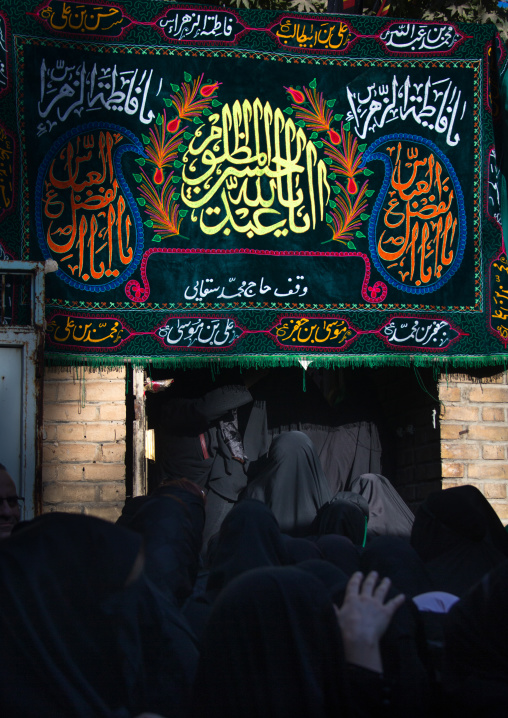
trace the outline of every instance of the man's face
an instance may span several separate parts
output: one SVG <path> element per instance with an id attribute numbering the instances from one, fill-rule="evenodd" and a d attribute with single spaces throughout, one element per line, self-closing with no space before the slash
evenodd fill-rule
<path id="1" fill-rule="evenodd" d="M 17 496 L 17 491 L 14 482 L 6 470 L 0 470 L 0 539 L 7 538 L 11 534 L 13 527 L 20 521 L 20 509 L 18 503 L 12 500 Z M 9 506 L 9 501 L 15 505 Z"/>

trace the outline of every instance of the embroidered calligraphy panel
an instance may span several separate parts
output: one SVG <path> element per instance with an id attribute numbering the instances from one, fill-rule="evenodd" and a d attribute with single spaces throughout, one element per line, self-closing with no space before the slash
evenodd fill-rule
<path id="1" fill-rule="evenodd" d="M 224 363 L 293 363 L 305 358 L 318 364 L 459 361 L 503 361 L 508 334 L 508 284 L 502 285 L 506 262 L 501 229 L 500 167 L 504 118 L 501 112 L 506 53 L 492 26 L 413 22 L 358 16 L 306 15 L 148 2 L 90 4 L 48 0 L 38 5 L 10 0 L 0 14 L 0 156 L 0 229 L 3 248 L 13 257 L 45 260 L 54 271 L 47 274 L 47 354 L 63 361 L 123 361 L 125 357 L 146 357 L 168 364 L 220 357 Z"/>

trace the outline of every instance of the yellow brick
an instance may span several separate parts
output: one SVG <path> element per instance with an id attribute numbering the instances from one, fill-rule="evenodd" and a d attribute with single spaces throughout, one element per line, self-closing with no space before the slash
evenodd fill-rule
<path id="1" fill-rule="evenodd" d="M 472 403 L 476 402 L 481 403 L 508 403 L 508 386 L 473 386 L 469 391 L 469 401 Z"/>
<path id="2" fill-rule="evenodd" d="M 85 428 L 83 424 L 69 423 L 62 423 L 57 425 L 57 437 L 58 441 L 83 441 L 84 439 Z"/>
<path id="3" fill-rule="evenodd" d="M 53 442 L 57 440 L 57 424 L 53 424 L 45 423 L 43 430 L 43 440 L 46 442 Z"/>
<path id="4" fill-rule="evenodd" d="M 470 406 L 459 406 L 445 405 L 442 416 L 445 421 L 466 422 L 475 422 L 478 420 L 479 412 L 479 408 Z"/>
<path id="5" fill-rule="evenodd" d="M 119 443 L 106 444 L 102 445 L 102 449 L 101 453 L 102 459 L 100 459 L 104 462 L 120 463 L 125 461 L 125 451 L 126 447 L 124 442 L 117 442 Z"/>
<path id="6" fill-rule="evenodd" d="M 461 400 L 461 390 L 459 387 L 447 386 L 445 382 L 439 385 L 439 397 L 441 401 L 446 402 L 457 402 Z"/>
<path id="7" fill-rule="evenodd" d="M 508 479 L 508 464 L 499 462 L 487 462 L 485 461 L 479 464 L 468 464 L 468 477 L 475 479 Z"/>
<path id="8" fill-rule="evenodd" d="M 116 482 L 111 484 L 103 484 L 99 486 L 100 494 L 100 500 L 104 502 L 110 502 L 116 503 L 125 501 L 125 486 L 124 482 Z"/>
<path id="9" fill-rule="evenodd" d="M 498 442 L 496 441 L 504 442 L 508 441 L 508 427 L 504 426 L 495 426 L 484 424 L 477 424 L 469 426 L 469 432 L 467 436 L 468 439 L 473 440 L 493 442 Z"/>
<path id="10" fill-rule="evenodd" d="M 461 463 L 454 463 L 443 461 L 442 466 L 443 488 L 445 482 L 445 478 L 460 478 L 464 476 L 464 465 Z"/>
<path id="11" fill-rule="evenodd" d="M 499 517 L 499 518 L 504 519 L 508 519 L 508 503 L 499 503 L 499 504 L 491 502 L 494 509 Z"/>
<path id="12" fill-rule="evenodd" d="M 447 442 L 441 444 L 441 455 L 442 459 L 457 459 L 470 460 L 479 458 L 479 448 L 476 444 L 456 443 L 451 443 Z"/>
<path id="13" fill-rule="evenodd" d="M 60 482 L 75 481 L 82 481 L 85 479 L 85 475 L 83 469 L 84 464 L 75 464 L 68 463 L 64 464 L 60 464 L 58 468 L 58 479 Z"/>
<path id="14" fill-rule="evenodd" d="M 504 444 L 499 444 L 491 445 L 487 444 L 482 447 L 482 455 L 484 459 L 491 460 L 501 460 L 505 459 L 506 452 Z"/>
<path id="15" fill-rule="evenodd" d="M 86 464 L 84 466 L 84 475 L 86 480 L 99 481 L 104 481 L 125 480 L 125 462 L 119 463 L 118 464 L 110 463 L 106 464 L 97 462 L 98 463 Z"/>
<path id="16" fill-rule="evenodd" d="M 61 382 L 58 388 L 58 402 L 78 402 L 83 396 L 83 387 L 81 382 L 75 381 Z"/>
<path id="17" fill-rule="evenodd" d="M 115 442 L 116 436 L 115 425 L 108 422 L 109 423 L 104 423 L 86 424 L 84 433 L 86 441 L 101 443 L 104 442 Z"/>
<path id="18" fill-rule="evenodd" d="M 43 482 L 49 482 L 56 481 L 58 476 L 58 468 L 59 468 L 57 464 L 51 464 L 43 463 L 42 468 L 42 478 Z"/>
<path id="19" fill-rule="evenodd" d="M 482 410 L 482 417 L 483 421 L 494 422 L 505 422 L 505 409 L 500 407 L 484 407 Z"/>
<path id="20" fill-rule="evenodd" d="M 507 486 L 505 482 L 500 482 L 493 483 L 486 483 L 483 488 L 485 496 L 489 499 L 506 499 L 507 495 Z"/>
<path id="21" fill-rule="evenodd" d="M 468 437 L 467 433 L 461 434 L 460 432 L 464 431 L 469 428 L 461 424 L 452 424 L 442 423 L 440 429 L 441 427 L 441 440 L 445 440 L 449 439 L 456 440 L 460 440 L 467 439 Z"/>
<path id="22" fill-rule="evenodd" d="M 43 401 L 48 403 L 57 401 L 58 393 L 58 386 L 59 386 L 58 382 L 46 381 L 45 380 L 43 388 Z"/>
<path id="23" fill-rule="evenodd" d="M 45 422 L 92 421 L 99 419 L 98 411 L 100 410 L 96 406 L 88 405 L 80 409 L 76 401 L 71 403 L 61 403 L 44 405 L 43 413 Z"/>
<path id="24" fill-rule="evenodd" d="M 91 379 L 120 380 L 124 380 L 126 375 L 126 370 L 125 365 L 121 367 L 103 367 L 99 369 L 93 368 L 85 368 L 85 380 Z"/>
<path id="25" fill-rule="evenodd" d="M 105 421 L 118 421 L 125 420 L 126 416 L 126 407 L 125 402 L 119 403 L 103 404 L 98 407 L 99 414 L 98 418 Z"/>
<path id="26" fill-rule="evenodd" d="M 70 367 L 45 367 L 44 372 L 44 382 L 52 380 L 61 381 L 71 378 L 75 374 L 75 370 Z"/>
<path id="27" fill-rule="evenodd" d="M 96 491 L 96 486 L 93 484 L 67 484 L 55 483 L 43 487 L 43 501 L 46 503 L 74 503 L 91 502 L 95 501 Z"/>
<path id="28" fill-rule="evenodd" d="M 86 385 L 86 402 L 108 402 L 125 400 L 125 382 L 123 381 L 113 380 L 115 381 L 89 381 Z"/>
<path id="29" fill-rule="evenodd" d="M 98 456 L 98 446 L 94 444 L 90 444 L 72 442 L 68 443 L 47 444 L 43 448 L 44 462 L 58 461 L 64 463 L 72 462 L 73 463 L 95 461 Z"/>
<path id="30" fill-rule="evenodd" d="M 443 491 L 444 490 L 449 488 L 453 488 L 462 485 L 462 482 L 450 480 L 448 479 L 443 479 L 442 484 Z"/>

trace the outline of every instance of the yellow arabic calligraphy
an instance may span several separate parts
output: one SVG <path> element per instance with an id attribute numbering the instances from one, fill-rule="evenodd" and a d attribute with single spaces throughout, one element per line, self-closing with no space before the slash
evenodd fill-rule
<path id="1" fill-rule="evenodd" d="M 182 200 L 192 211 L 191 220 L 200 222 L 200 229 L 210 236 L 222 231 L 227 235 L 233 229 L 240 233 L 246 233 L 249 238 L 274 233 L 276 237 L 292 233 L 304 233 L 319 220 L 323 220 L 325 207 L 330 197 L 330 187 L 326 178 L 327 166 L 318 156 L 314 144 L 308 140 L 304 131 L 284 116 L 280 109 L 273 110 L 268 102 L 263 106 L 258 97 L 252 104 L 247 100 L 223 106 L 221 115 L 215 114 L 209 117 L 208 135 L 205 126 L 198 127 L 184 155 Z M 308 198 L 299 184 L 305 177 L 308 185 Z M 211 202 L 218 194 L 222 204 L 214 207 Z M 306 202 L 310 203 L 310 209 L 306 211 Z"/>
<path id="2" fill-rule="evenodd" d="M 60 31 L 68 31 L 85 33 L 104 32 L 122 22 L 122 13 L 118 8 L 103 6 L 88 5 L 71 3 L 64 3 L 61 9 L 50 4 L 43 9 L 40 14 L 41 18 L 45 19 L 53 30 Z"/>
<path id="3" fill-rule="evenodd" d="M 123 330 L 122 325 L 117 321 L 113 320 L 105 321 L 93 319 L 87 322 L 79 318 L 67 316 L 65 327 L 61 326 L 57 319 L 63 319 L 63 317 L 54 318 L 48 326 L 47 330 L 55 341 L 62 343 L 90 343 L 97 344 L 105 342 L 110 339 L 112 344 L 120 343 Z M 110 332 L 106 334 L 102 334 L 102 332 Z M 98 330 L 102 335 L 97 334 Z M 64 331 L 60 335 L 60 330 Z"/>
<path id="4" fill-rule="evenodd" d="M 342 320 L 310 320 L 306 318 L 301 318 L 297 320 L 290 320 L 276 329 L 276 336 L 285 343 L 293 342 L 297 344 L 324 344 L 333 342 L 334 346 L 345 343 L 352 333 L 347 323 Z"/>
<path id="5" fill-rule="evenodd" d="M 351 35 L 347 24 L 343 22 L 332 22 L 312 23 L 301 21 L 297 21 L 287 17 L 280 25 L 280 29 L 276 31 L 276 36 L 280 38 L 286 45 L 292 40 L 297 43 L 300 47 L 305 47 L 317 49 L 327 49 L 338 50 L 343 48 L 351 41 Z"/>

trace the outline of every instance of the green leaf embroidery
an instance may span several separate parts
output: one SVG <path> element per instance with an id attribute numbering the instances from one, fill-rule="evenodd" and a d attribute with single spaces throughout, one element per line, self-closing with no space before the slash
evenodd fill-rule
<path id="1" fill-rule="evenodd" d="M 180 90 L 180 86 L 172 83 L 170 83 L 171 87 L 174 92 L 178 92 Z"/>
<path id="2" fill-rule="evenodd" d="M 135 162 L 142 166 L 146 163 L 146 159 L 144 158 L 137 158 L 136 157 Z"/>
<path id="3" fill-rule="evenodd" d="M 346 131 L 349 131 L 350 129 L 350 122 L 347 123 L 343 125 L 343 129 Z"/>
<path id="4" fill-rule="evenodd" d="M 140 183 L 144 180 L 143 179 L 142 175 L 133 173 L 133 180 L 134 178 L 135 182 Z"/>
<path id="5" fill-rule="evenodd" d="M 316 79 L 314 79 L 309 83 L 309 87 L 312 89 L 316 89 L 317 85 L 317 83 Z"/>
<path id="6" fill-rule="evenodd" d="M 311 141 L 312 140 L 317 138 L 318 137 L 318 133 L 315 131 L 314 130 L 310 136 Z"/>
<path id="7" fill-rule="evenodd" d="M 153 220 L 149 219 L 150 220 L 146 220 L 143 224 L 148 227 L 151 228 L 153 227 Z"/>
<path id="8" fill-rule="evenodd" d="M 348 241 L 347 246 L 348 248 L 352 250 L 356 250 L 356 247 L 353 241 Z"/>
<path id="9" fill-rule="evenodd" d="M 323 146 L 323 142 L 321 141 L 314 141 L 314 143 L 316 147 L 321 149 Z"/>
<path id="10" fill-rule="evenodd" d="M 180 193 L 175 193 L 177 192 L 173 193 L 172 198 L 175 202 L 176 201 L 180 198 Z"/>
<path id="11" fill-rule="evenodd" d="M 163 122 L 162 115 L 158 114 L 157 118 L 156 119 L 156 124 L 160 126 Z"/>
<path id="12" fill-rule="evenodd" d="M 342 114 L 335 114 L 334 116 L 334 120 L 338 121 L 342 120 L 343 116 Z"/>
<path id="13" fill-rule="evenodd" d="M 138 197 L 137 200 L 138 204 L 141 206 L 145 206 L 146 204 L 146 199 L 142 197 Z"/>
<path id="14" fill-rule="evenodd" d="M 190 82 L 192 81 L 192 77 L 188 72 L 184 72 L 184 78 L 186 82 Z"/>
<path id="15" fill-rule="evenodd" d="M 174 160 L 173 165 L 174 167 L 179 168 L 183 166 L 183 163 L 179 160 Z"/>
<path id="16" fill-rule="evenodd" d="M 188 213 L 189 210 L 187 210 L 181 209 L 183 210 L 179 210 L 179 216 L 185 218 Z"/>
<path id="17" fill-rule="evenodd" d="M 209 108 L 205 108 L 203 111 L 203 114 L 206 116 L 208 116 L 212 114 L 212 112 Z"/>
<path id="18" fill-rule="evenodd" d="M 172 181 L 174 184 L 178 184 L 181 180 L 181 177 L 175 175 L 172 177 Z"/>
<path id="19" fill-rule="evenodd" d="M 362 213 L 360 216 L 360 217 L 363 221 L 367 220 L 370 216 L 370 214 Z"/>
<path id="20" fill-rule="evenodd" d="M 331 108 L 335 105 L 336 101 L 336 99 L 331 99 L 326 102 L 327 106 Z"/>
<path id="21" fill-rule="evenodd" d="M 366 236 L 361 231 L 357 231 L 355 234 L 356 237 L 359 238 L 365 238 Z"/>
<path id="22" fill-rule="evenodd" d="M 332 188 L 332 192 L 333 190 L 334 194 L 339 194 L 341 190 L 339 186 L 333 185 Z"/>
<path id="23" fill-rule="evenodd" d="M 366 194 L 367 197 L 371 197 L 375 192 L 374 190 L 367 190 L 365 194 Z"/>
<path id="24" fill-rule="evenodd" d="M 325 216 L 326 221 L 328 224 L 332 224 L 333 221 L 331 215 L 327 213 L 326 214 L 326 218 Z"/>
<path id="25" fill-rule="evenodd" d="M 368 176 L 373 174 L 373 171 L 367 168 L 364 168 L 363 171 L 364 175 L 366 175 Z"/>
<path id="26" fill-rule="evenodd" d="M 143 134 L 142 135 L 142 140 L 145 145 L 150 144 L 150 138 L 147 136 Z"/>
<path id="27" fill-rule="evenodd" d="M 283 112 L 289 115 L 293 114 L 293 108 L 289 107 L 288 107 L 284 109 Z"/>
<path id="28" fill-rule="evenodd" d="M 358 150 L 361 152 L 364 152 L 367 147 L 367 145 L 366 143 L 358 146 Z"/>

